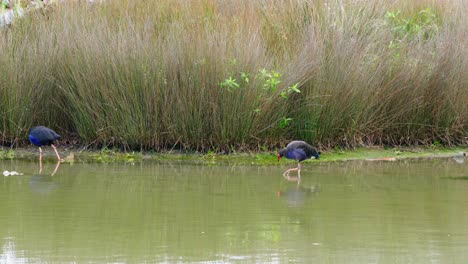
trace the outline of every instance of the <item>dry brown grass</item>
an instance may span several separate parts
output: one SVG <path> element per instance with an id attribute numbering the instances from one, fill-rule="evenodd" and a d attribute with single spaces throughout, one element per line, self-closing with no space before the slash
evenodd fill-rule
<path id="1" fill-rule="evenodd" d="M 109 146 L 114 145 L 135 149 L 183 147 L 202 150 L 252 148 L 277 145 L 288 139 L 302 139 L 325 146 L 354 146 L 364 144 L 430 144 L 436 141 L 448 144 L 467 144 L 468 114 L 466 8 L 461 1 L 443 2 L 437 1 L 397 2 L 390 4 L 385 1 L 291 1 L 279 0 L 266 2 L 210 0 L 188 1 L 173 0 L 169 1 L 110 1 L 97 5 L 78 3 L 58 5 L 18 21 L 0 35 L 0 114 L 0 140 L 5 143 L 22 143 L 28 127 L 34 124 L 48 125 L 69 136 L 77 136 L 83 145 Z M 286 100 L 279 94 L 297 83 L 301 93 L 292 93 Z M 278 72 L 281 76 L 268 80 L 258 74 L 262 70 Z M 263 88 L 271 80 L 281 82 L 271 90 Z M 222 87 L 221 83 L 230 79 L 236 84 L 230 88 Z M 395 20 L 388 17 L 388 12 L 395 14 L 400 10 Z M 425 9 L 430 19 L 420 14 Z"/>

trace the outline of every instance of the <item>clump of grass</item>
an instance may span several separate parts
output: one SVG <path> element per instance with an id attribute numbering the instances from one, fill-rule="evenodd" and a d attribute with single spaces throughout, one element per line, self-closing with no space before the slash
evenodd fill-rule
<path id="1" fill-rule="evenodd" d="M 0 150 L 0 160 L 11 160 L 15 158 L 15 153 L 13 149 L 7 149 L 9 150 L 1 149 Z"/>
<path id="2" fill-rule="evenodd" d="M 297 113 L 304 122 L 296 124 L 296 133 L 302 138 L 329 146 L 337 145 L 351 147 L 362 145 L 383 144 L 387 145 L 418 144 L 428 145 L 437 140 L 446 144 L 466 144 L 463 134 L 467 132 L 467 107 L 459 100 L 467 97 L 467 90 L 462 80 L 466 80 L 467 76 L 462 69 L 467 67 L 467 60 L 456 56 L 465 57 L 466 53 L 453 46 L 453 41 L 463 35 L 460 30 L 464 24 L 461 17 L 443 15 L 446 7 L 437 5 L 414 10 L 409 9 L 405 12 L 420 14 L 421 10 L 431 10 L 440 15 L 434 22 L 421 22 L 420 30 L 431 34 L 417 33 L 414 25 L 410 30 L 402 30 L 395 34 L 395 26 L 388 22 L 387 10 L 402 8 L 382 3 L 381 8 L 358 6 L 349 3 L 334 9 L 334 16 L 325 15 L 325 22 L 316 28 L 317 24 L 311 24 L 313 34 L 307 49 L 313 55 L 307 61 L 316 61 L 315 65 L 311 63 L 310 72 L 303 82 L 302 89 L 307 98 Z M 336 17 L 346 18 L 346 22 L 338 21 Z M 418 15 L 407 14 L 406 16 L 413 17 Z M 437 26 L 437 30 L 428 30 Z"/>
<path id="3" fill-rule="evenodd" d="M 113 150 L 107 148 L 103 148 L 99 153 L 93 154 L 91 155 L 92 159 L 98 162 L 106 163 L 119 161 L 123 162 L 127 162 L 131 163 L 142 160 L 142 155 L 141 153 L 131 152 L 127 152 L 125 153 Z"/>
<path id="4" fill-rule="evenodd" d="M 0 140 L 2 144 L 17 145 L 25 142 L 27 129 L 34 124 L 47 124 L 66 137 L 79 137 L 79 144 L 128 150 L 160 149 L 186 149 L 228 151 L 276 146 L 290 139 L 303 139 L 325 147 L 353 147 L 363 145 L 431 144 L 436 141 L 444 145 L 468 144 L 468 114 L 467 63 L 465 5 L 460 1 L 445 3 L 422 1 L 415 3 L 397 3 L 357 1 L 272 1 L 265 3 L 250 1 L 187 1 L 173 0 L 160 3 L 127 0 L 93 5 L 77 2 L 54 5 L 42 12 L 37 12 L 15 22 L 10 29 L 0 32 Z"/>

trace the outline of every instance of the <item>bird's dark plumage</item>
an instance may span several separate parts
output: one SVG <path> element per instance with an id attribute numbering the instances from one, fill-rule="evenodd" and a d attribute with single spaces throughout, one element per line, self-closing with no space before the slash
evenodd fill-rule
<path id="1" fill-rule="evenodd" d="M 53 144 L 54 140 L 60 139 L 62 137 L 61 136 L 51 129 L 44 126 L 37 126 L 31 128 L 28 133 L 28 137 L 30 142 L 36 146 L 39 147 Z"/>
<path id="2" fill-rule="evenodd" d="M 291 141 L 286 147 L 286 148 L 281 149 L 278 153 L 278 159 L 282 158 L 280 157 L 285 157 L 289 159 L 293 159 L 297 161 L 298 162 L 314 157 L 319 160 L 319 153 L 312 146 L 307 143 L 303 141 Z"/>

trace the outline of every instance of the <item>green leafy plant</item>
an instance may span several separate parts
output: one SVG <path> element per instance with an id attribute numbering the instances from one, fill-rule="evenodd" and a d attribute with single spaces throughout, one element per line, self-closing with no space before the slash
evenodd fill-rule
<path id="1" fill-rule="evenodd" d="M 237 80 L 232 78 L 234 77 L 229 77 L 229 78 L 224 80 L 220 85 L 221 87 L 226 89 L 231 92 L 239 88 L 241 86 L 235 81 Z"/>
<path id="2" fill-rule="evenodd" d="M 421 34 L 424 40 L 426 40 L 434 36 L 438 32 L 439 28 L 439 20 L 437 15 L 430 8 L 426 8 L 422 10 L 413 14 L 408 15 L 404 16 L 400 10 L 394 11 L 389 11 L 386 13 L 386 17 L 396 38 L 401 39 L 407 36 L 412 38 Z"/>
<path id="3" fill-rule="evenodd" d="M 0 160 L 10 160 L 14 159 L 15 155 L 15 151 L 13 149 L 10 149 L 6 150 L 0 150 Z"/>
<path id="4" fill-rule="evenodd" d="M 241 76 L 242 80 L 244 80 L 245 83 L 249 83 L 250 78 L 249 80 L 249 74 L 247 73 L 241 72 Z"/>
<path id="5" fill-rule="evenodd" d="M 297 83 L 292 86 L 291 86 L 280 92 L 280 96 L 285 99 L 288 99 L 290 94 L 294 92 L 297 93 L 301 93 L 301 92 L 298 88 L 299 83 Z"/>
<path id="6" fill-rule="evenodd" d="M 283 117 L 279 122 L 279 128 L 283 129 L 287 127 L 289 125 L 292 120 L 293 122 L 293 118 L 289 118 Z"/>
<path id="7" fill-rule="evenodd" d="M 260 80 L 263 80 L 263 89 L 264 89 L 271 92 L 275 92 L 277 89 L 278 84 L 282 83 L 281 82 L 280 77 L 281 79 L 281 74 L 273 70 L 269 71 L 265 69 L 260 69 L 257 76 Z"/>
<path id="8" fill-rule="evenodd" d="M 123 162 L 121 161 L 132 163 L 136 161 L 141 161 L 142 157 L 141 153 L 131 152 L 121 152 L 113 150 L 107 148 L 103 148 L 99 153 L 92 155 L 93 159 L 96 161 L 104 163 L 114 162 L 118 161 Z"/>
<path id="9" fill-rule="evenodd" d="M 432 144 L 431 143 L 431 147 L 435 149 L 443 147 L 442 146 L 442 145 L 440 141 L 438 140 L 434 140 Z"/>

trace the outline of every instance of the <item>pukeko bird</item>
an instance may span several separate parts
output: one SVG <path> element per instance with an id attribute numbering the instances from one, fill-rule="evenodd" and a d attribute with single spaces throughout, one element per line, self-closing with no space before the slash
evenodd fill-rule
<path id="1" fill-rule="evenodd" d="M 42 151 L 41 146 L 50 145 L 54 150 L 58 161 L 62 161 L 58 153 L 56 148 L 53 143 L 56 140 L 61 138 L 61 136 L 51 129 L 44 126 L 36 126 L 31 128 L 30 127 L 28 134 L 29 141 L 36 146 L 39 147 L 40 156 L 39 160 L 42 161 Z"/>
<path id="2" fill-rule="evenodd" d="M 298 175 L 298 178 L 300 178 L 300 171 L 301 167 L 300 162 L 307 159 L 314 157 L 315 159 L 319 159 L 319 152 L 306 142 L 302 141 L 292 141 L 284 148 L 279 151 L 277 155 L 279 161 L 281 157 L 285 157 L 288 159 L 292 159 L 296 160 L 298 165 L 297 168 L 292 168 L 285 171 L 283 175 L 288 177 L 291 171 L 297 171 Z"/>

